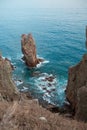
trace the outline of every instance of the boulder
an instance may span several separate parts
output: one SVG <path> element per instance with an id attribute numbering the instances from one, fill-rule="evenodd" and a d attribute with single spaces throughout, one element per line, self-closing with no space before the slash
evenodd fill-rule
<path id="1" fill-rule="evenodd" d="M 37 63 L 38 65 L 40 61 L 41 63 L 43 60 L 37 58 L 36 49 L 35 41 L 34 40 L 32 35 L 31 34 L 25 35 L 27 34 L 23 34 L 22 37 L 21 43 L 22 51 L 24 55 L 23 60 L 24 58 L 25 63 L 30 67 L 36 67 Z"/>

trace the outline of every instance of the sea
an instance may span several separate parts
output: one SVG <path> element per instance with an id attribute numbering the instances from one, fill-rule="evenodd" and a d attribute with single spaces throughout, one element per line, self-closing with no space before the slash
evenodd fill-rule
<path id="1" fill-rule="evenodd" d="M 65 91 L 66 89 L 68 78 L 68 72 L 69 68 L 77 64 L 81 60 L 83 55 L 83 54 L 87 53 L 85 45 L 86 38 L 85 34 L 87 22 L 87 9 L 85 8 L 74 8 L 76 9 L 70 8 L 66 9 L 60 8 L 56 9 L 37 9 L 23 8 L 19 9 L 11 8 L 4 8 L 4 7 L 0 9 L 0 54 L 4 55 L 3 56 L 3 57 L 7 57 L 12 63 L 14 65 L 15 69 L 12 73 L 12 75 L 13 79 L 19 90 L 20 91 L 29 91 L 33 97 L 33 98 L 37 98 L 38 100 L 43 102 L 45 101 L 52 104 L 58 106 L 62 106 L 66 101 L 67 103 Z M 21 49 L 21 35 L 24 34 L 28 34 L 31 33 L 35 39 L 37 51 L 37 56 L 44 59 L 44 62 L 37 65 L 37 67 L 33 68 L 29 68 L 27 67 L 22 59 L 23 55 Z M 52 80 L 48 80 L 51 76 Z"/>

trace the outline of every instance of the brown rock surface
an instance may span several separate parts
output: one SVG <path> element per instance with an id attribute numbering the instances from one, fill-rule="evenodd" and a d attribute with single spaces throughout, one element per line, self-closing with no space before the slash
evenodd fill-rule
<path id="1" fill-rule="evenodd" d="M 87 130 L 87 124 L 66 118 L 63 117 L 56 113 L 57 114 L 52 113 L 49 111 L 48 111 L 40 106 L 39 105 L 38 103 L 33 100 L 21 100 L 19 101 L 15 101 L 11 103 L 7 104 L 5 103 L 4 105 L 0 103 L 0 106 L 3 106 L 2 115 L 1 115 L 2 117 L 0 121 L 0 130 Z"/>
<path id="2" fill-rule="evenodd" d="M 86 123 L 87 119 L 87 86 L 84 86 L 80 88 L 77 93 L 77 108 L 76 115 L 76 119 L 85 121 Z"/>
<path id="3" fill-rule="evenodd" d="M 24 55 L 24 59 L 26 64 L 30 67 L 36 67 L 36 66 L 38 63 L 44 61 L 42 60 L 37 58 L 36 51 L 36 47 L 35 42 L 31 34 L 25 35 L 27 34 L 23 34 L 22 37 L 21 43 L 22 49 L 22 51 Z"/>
<path id="4" fill-rule="evenodd" d="M 82 94 L 84 94 L 86 95 L 86 96 L 82 96 L 81 97 L 81 92 L 80 91 L 79 89 L 83 87 L 84 85 L 87 89 L 87 55 L 86 53 L 83 57 L 82 61 L 77 65 L 69 69 L 69 76 L 67 88 L 66 90 L 67 98 L 71 104 L 73 111 L 74 109 L 77 114 L 77 112 L 78 111 L 82 112 L 80 110 L 81 108 L 78 108 L 78 110 L 77 110 L 77 103 L 78 105 L 78 107 L 81 107 L 81 105 L 85 103 L 87 104 L 85 101 L 83 103 L 82 101 L 87 99 L 86 98 L 87 95 L 87 91 L 85 91 L 85 93 L 84 92 L 83 90 Z M 86 118 L 87 120 L 87 117 L 83 117 L 85 118 L 84 119 Z M 79 92 L 79 96 L 78 94 L 78 90 Z M 87 106 L 85 106 L 86 108 L 87 110 Z M 84 111 L 85 113 L 85 109 L 84 107 Z M 86 116 L 86 114 L 84 115 Z"/>
<path id="5" fill-rule="evenodd" d="M 0 55 L 0 101 L 5 100 L 10 101 L 19 97 L 18 93 L 19 93 L 12 80 L 11 74 L 12 70 L 13 69 L 11 64 L 9 60 L 7 59 L 3 59 Z"/>

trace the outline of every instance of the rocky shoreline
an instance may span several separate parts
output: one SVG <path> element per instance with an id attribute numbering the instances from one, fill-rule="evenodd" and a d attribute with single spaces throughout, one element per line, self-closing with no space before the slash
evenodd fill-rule
<path id="1" fill-rule="evenodd" d="M 82 61 L 77 65 L 76 66 L 69 69 L 69 77 L 67 86 L 66 90 L 66 94 L 67 98 L 71 105 L 65 105 L 64 108 L 59 108 L 50 104 L 40 104 L 38 100 L 37 99 L 33 99 L 30 93 L 28 92 L 19 92 L 13 80 L 12 79 L 12 73 L 13 67 L 8 59 L 3 59 L 1 55 L 0 58 L 0 130 L 76 130 L 74 129 L 81 130 L 86 130 L 87 128 L 87 123 L 83 123 L 87 121 L 87 55 L 86 53 L 83 57 Z M 42 60 L 38 60 L 38 59 L 36 55 L 36 47 L 32 35 L 28 34 L 30 35 L 22 35 L 22 51 L 24 55 L 24 59 L 26 64 L 30 67 L 34 67 Z M 54 77 L 50 76 L 52 77 L 48 77 L 44 80 L 52 81 Z M 79 122 L 75 120 L 79 120 L 81 122 Z"/>
<path id="2" fill-rule="evenodd" d="M 59 112 L 55 113 L 50 112 L 49 109 L 54 109 L 53 111 L 57 109 L 53 107 L 53 108 L 49 106 L 48 110 L 42 107 L 39 103 L 37 99 L 32 99 L 32 98 L 29 93 L 19 93 L 11 77 L 12 68 L 10 62 L 6 59 L 2 59 L 4 58 L 0 57 L 0 130 L 45 130 L 43 129 L 52 130 L 56 130 L 60 129 L 65 130 L 70 130 L 74 129 L 83 130 L 87 128 L 87 124 L 86 124 L 82 122 L 78 122 L 69 118 L 65 118 L 65 116 L 59 114 Z M 69 117 L 67 114 L 66 117 Z"/>

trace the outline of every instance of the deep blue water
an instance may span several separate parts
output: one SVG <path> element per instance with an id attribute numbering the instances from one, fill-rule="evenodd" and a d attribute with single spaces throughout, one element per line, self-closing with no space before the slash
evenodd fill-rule
<path id="1" fill-rule="evenodd" d="M 65 100 L 65 96 L 64 91 L 66 87 L 68 76 L 68 68 L 73 65 L 74 65 L 81 60 L 82 56 L 86 51 L 85 46 L 85 27 L 87 24 L 87 9 L 18 9 L 7 9 L 1 8 L 0 11 L 0 50 L 4 57 L 8 57 L 16 67 L 15 71 L 13 73 L 13 77 L 17 80 L 22 80 L 24 84 L 18 85 L 18 88 L 22 91 L 28 90 L 37 98 L 43 99 L 48 101 L 57 105 L 61 105 Z M 25 33 L 29 33 L 31 32 L 32 33 L 36 42 L 37 50 L 37 54 L 41 57 L 43 57 L 46 61 L 50 61 L 46 63 L 44 63 L 36 68 L 30 70 L 24 63 L 21 59 L 22 58 L 21 47 L 21 35 Z M 44 77 L 48 77 L 50 75 L 56 76 L 53 82 L 51 83 L 51 87 L 49 87 L 49 82 L 45 81 L 43 81 Z M 39 75 L 35 75 L 35 73 L 40 73 Z M 46 90 L 42 90 L 44 86 Z M 50 91 L 54 89 L 56 90 L 54 91 Z"/>

